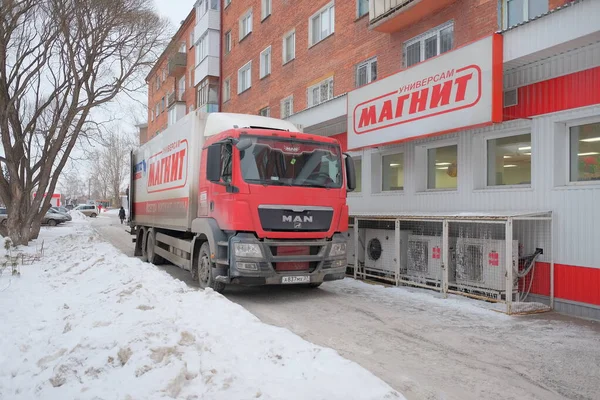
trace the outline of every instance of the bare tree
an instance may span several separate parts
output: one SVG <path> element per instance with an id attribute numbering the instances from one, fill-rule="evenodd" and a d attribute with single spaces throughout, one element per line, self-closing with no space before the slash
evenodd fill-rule
<path id="1" fill-rule="evenodd" d="M 166 43 L 167 24 L 152 10 L 152 0 L 2 0 L 0 16 L 0 136 L 4 152 L 0 162 L 6 166 L 7 174 L 0 177 L 0 197 L 7 207 L 8 215 L 7 233 L 15 244 L 25 244 L 39 234 L 41 218 L 50 206 L 50 197 L 43 194 L 54 192 L 61 172 L 80 135 L 95 135 L 94 112 L 114 100 L 117 95 L 138 90 L 144 75 Z"/>

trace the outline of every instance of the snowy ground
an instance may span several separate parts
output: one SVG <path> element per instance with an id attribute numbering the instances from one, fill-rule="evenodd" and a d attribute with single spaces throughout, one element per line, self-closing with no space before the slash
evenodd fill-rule
<path id="1" fill-rule="evenodd" d="M 479 400 L 485 398 L 526 400 L 599 399 L 600 377 L 600 324 L 550 313 L 533 316 L 509 316 L 488 310 L 482 302 L 458 297 L 441 300 L 435 292 L 408 288 L 387 288 L 346 279 L 341 281 L 327 283 L 316 290 L 292 287 L 227 288 L 225 296 L 251 312 L 264 322 L 286 328 L 312 342 L 335 349 L 343 356 L 360 364 L 404 394 L 407 399 Z M 126 254 L 133 255 L 132 239 L 116 218 L 92 221 L 100 233 Z M 188 272 L 173 266 L 160 266 L 162 270 L 186 283 L 189 288 L 197 289 L 197 283 L 192 281 Z"/>
<path id="2" fill-rule="evenodd" d="M 198 291 L 151 265 L 126 256 L 99 236 L 86 221 L 75 219 L 63 227 L 42 230 L 45 252 L 41 262 L 21 267 L 21 277 L 14 277 L 4 272 L 0 280 L 0 399 L 147 399 L 170 398 L 193 399 L 399 399 L 404 398 L 378 378 L 358 365 L 339 356 L 336 351 L 309 343 L 285 329 L 266 325 L 244 309 L 211 290 Z M 36 243 L 23 251 L 35 252 Z"/>

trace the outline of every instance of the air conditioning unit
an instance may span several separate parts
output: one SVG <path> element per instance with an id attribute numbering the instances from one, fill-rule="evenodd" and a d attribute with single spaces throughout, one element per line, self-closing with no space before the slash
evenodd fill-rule
<path id="1" fill-rule="evenodd" d="M 456 241 L 453 260 L 456 276 L 456 284 L 465 286 L 493 290 L 504 291 L 506 287 L 505 269 L 506 261 L 506 240 L 481 239 L 475 238 L 457 238 Z M 518 241 L 514 239 L 512 253 L 513 265 L 518 265 Z"/>
<path id="2" fill-rule="evenodd" d="M 348 239 L 347 246 L 347 258 L 348 264 L 354 266 L 355 262 L 355 257 L 356 253 L 355 246 L 355 236 L 354 229 L 350 228 L 346 234 Z M 358 248 L 359 250 L 358 255 L 359 259 L 359 263 L 364 264 L 365 252 L 365 230 L 361 229 L 359 232 L 359 241 Z"/>
<path id="3" fill-rule="evenodd" d="M 410 235 L 408 239 L 408 261 L 406 274 L 411 277 L 427 280 L 441 281 L 443 272 L 442 267 L 442 237 L 434 236 L 430 236 Z"/>
<path id="4" fill-rule="evenodd" d="M 389 272 L 396 273 L 396 251 L 395 230 L 375 229 L 365 229 L 365 269 L 374 270 L 389 273 Z M 401 274 L 406 268 L 406 259 L 409 231 L 400 231 L 400 268 Z"/>

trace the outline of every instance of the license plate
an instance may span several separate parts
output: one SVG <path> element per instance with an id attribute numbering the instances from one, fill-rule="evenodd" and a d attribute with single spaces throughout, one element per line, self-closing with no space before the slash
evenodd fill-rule
<path id="1" fill-rule="evenodd" d="M 293 284 L 310 283 L 310 276 L 284 276 L 286 277 L 282 277 L 282 284 Z"/>

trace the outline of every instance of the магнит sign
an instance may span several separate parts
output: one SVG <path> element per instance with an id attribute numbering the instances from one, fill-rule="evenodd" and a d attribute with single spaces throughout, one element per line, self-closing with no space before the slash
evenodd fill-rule
<path id="1" fill-rule="evenodd" d="M 348 96 L 348 148 L 353 149 L 400 141 L 443 132 L 494 122 L 500 122 L 502 110 L 502 39 L 500 35 L 493 35 L 414 66 L 408 69 L 350 92 Z"/>

